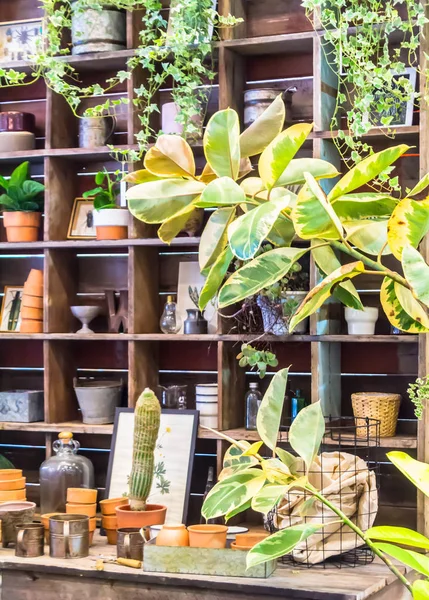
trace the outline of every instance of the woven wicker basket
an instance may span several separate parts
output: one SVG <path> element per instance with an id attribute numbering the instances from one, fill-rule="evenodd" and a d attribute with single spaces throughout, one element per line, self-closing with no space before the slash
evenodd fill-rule
<path id="1" fill-rule="evenodd" d="M 354 416 L 356 420 L 357 430 L 357 437 L 365 437 L 369 434 L 364 419 L 369 418 L 380 420 L 380 437 L 391 437 L 395 435 L 398 416 L 401 399 L 401 395 L 397 394 L 373 392 L 361 392 L 352 394 L 351 398 Z M 376 436 L 376 426 L 370 426 L 369 436 Z"/>

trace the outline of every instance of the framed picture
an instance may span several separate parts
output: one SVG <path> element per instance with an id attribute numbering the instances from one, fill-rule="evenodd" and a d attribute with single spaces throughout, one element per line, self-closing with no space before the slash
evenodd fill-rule
<path id="1" fill-rule="evenodd" d="M 198 425 L 198 411 L 192 410 L 167 410 L 162 410 L 160 428 L 155 453 L 155 468 L 153 484 L 149 497 L 149 502 L 167 506 L 166 522 L 173 523 L 186 523 Z M 132 464 L 134 421 L 134 408 L 118 408 L 116 412 L 106 485 L 106 498 L 120 497 L 128 493 L 128 479 L 131 472 Z"/>
<path id="2" fill-rule="evenodd" d="M 389 125 L 391 127 L 411 126 L 413 121 L 414 95 L 407 102 L 398 103 L 398 100 L 392 97 L 392 104 L 389 109 L 381 112 L 371 111 L 365 118 L 365 122 L 369 119 L 372 126 L 377 127 L 383 127 L 382 119 L 386 117 L 393 117 Z M 393 74 L 393 81 L 405 78 L 410 82 L 414 92 L 416 88 L 416 69 L 409 67 L 402 72 Z M 379 90 L 378 95 L 384 102 L 390 94 L 384 90 Z M 374 105 L 377 101 L 377 93 L 375 94 Z"/>
<path id="3" fill-rule="evenodd" d="M 70 239 L 96 239 L 96 230 L 93 223 L 93 199 L 77 198 L 74 201 L 67 237 Z"/>
<path id="4" fill-rule="evenodd" d="M 21 306 L 23 290 L 23 286 L 19 287 L 6 286 L 4 290 L 4 294 L 1 307 L 0 318 L 0 331 L 7 332 L 19 332 L 21 323 Z"/>
<path id="5" fill-rule="evenodd" d="M 36 52 L 36 40 L 42 36 L 42 19 L 29 19 L 29 20 L 6 22 L 0 24 L 0 62 L 18 61 L 27 59 Z"/>

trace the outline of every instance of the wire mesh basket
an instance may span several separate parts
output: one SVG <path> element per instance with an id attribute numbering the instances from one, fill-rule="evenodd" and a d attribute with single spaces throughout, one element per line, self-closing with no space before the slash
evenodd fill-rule
<path id="1" fill-rule="evenodd" d="M 319 454 L 308 473 L 309 482 L 364 531 L 373 525 L 378 508 L 379 466 L 377 450 L 380 444 L 379 421 L 375 419 L 359 419 L 358 425 L 353 417 L 326 418 L 326 429 Z M 335 513 L 305 490 L 292 487 L 267 516 L 265 525 L 271 533 L 300 524 L 309 524 L 321 527 L 306 540 L 299 543 L 291 553 L 284 556 L 281 561 L 287 564 L 304 567 L 325 567 L 335 565 L 339 567 L 352 567 L 373 562 L 373 554 L 352 529 L 341 522 Z M 279 442 L 283 444 L 288 442 L 288 426 L 281 434 Z M 304 473 L 304 466 L 301 459 L 297 458 L 296 471 Z"/>

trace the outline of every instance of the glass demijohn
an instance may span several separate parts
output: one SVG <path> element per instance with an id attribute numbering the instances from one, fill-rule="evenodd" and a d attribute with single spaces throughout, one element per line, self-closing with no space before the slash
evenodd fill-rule
<path id="1" fill-rule="evenodd" d="M 169 295 L 162 314 L 160 321 L 160 327 L 163 333 L 168 334 L 176 334 L 181 328 L 182 324 L 182 320 L 177 310 L 177 305 L 174 301 L 174 296 Z"/>
<path id="2" fill-rule="evenodd" d="M 245 428 L 248 430 L 256 430 L 256 423 L 257 415 L 260 405 L 262 401 L 262 395 L 258 388 L 258 383 L 249 383 L 249 389 L 245 396 L 246 418 Z"/>

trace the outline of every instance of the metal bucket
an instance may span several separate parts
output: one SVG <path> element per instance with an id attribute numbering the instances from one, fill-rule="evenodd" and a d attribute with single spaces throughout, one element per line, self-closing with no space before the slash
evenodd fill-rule
<path id="1" fill-rule="evenodd" d="M 262 114 L 272 103 L 281 92 L 280 90 L 274 89 L 252 89 L 244 92 L 244 124 L 245 128 L 249 127 L 252 123 L 258 119 Z M 291 95 L 284 92 L 283 95 L 283 99 L 286 105 L 286 114 L 287 120 L 290 120 L 288 113 L 288 108 L 290 109 L 292 102 Z"/>
<path id="2" fill-rule="evenodd" d="M 50 557 L 55 558 L 86 558 L 89 554 L 89 517 L 77 514 L 61 514 L 63 515 L 52 516 L 49 521 L 50 539 Z"/>
<path id="3" fill-rule="evenodd" d="M 102 11 L 89 8 L 77 12 L 72 15 L 72 55 L 95 52 L 103 52 L 121 50 L 126 48 L 126 14 L 112 7 L 103 7 Z"/>
<path id="4" fill-rule="evenodd" d="M 44 554 L 44 526 L 40 523 L 24 523 L 24 524 L 16 526 L 16 540 L 15 555 L 19 557 L 31 558 L 41 556 Z"/>
<path id="5" fill-rule="evenodd" d="M 116 118 L 110 114 L 109 116 L 99 117 L 82 117 L 79 121 L 79 147 L 84 148 L 93 148 L 105 146 L 109 141 L 115 131 L 116 123 Z"/>
<path id="6" fill-rule="evenodd" d="M 119 558 L 132 559 L 142 561 L 143 559 L 143 547 L 144 541 L 139 528 L 121 528 L 117 530 L 117 557 Z"/>

